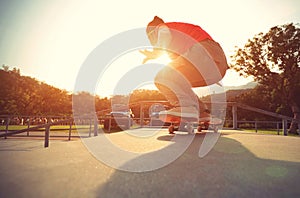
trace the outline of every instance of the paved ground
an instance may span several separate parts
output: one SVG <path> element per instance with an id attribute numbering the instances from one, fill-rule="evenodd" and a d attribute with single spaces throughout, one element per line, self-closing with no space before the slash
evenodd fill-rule
<path id="1" fill-rule="evenodd" d="M 300 137 L 290 137 L 252 134 L 247 133 L 224 131 L 213 149 L 203 158 L 198 157 L 199 144 L 203 141 L 205 133 L 196 135 L 188 149 L 174 162 L 158 170 L 144 173 L 133 173 L 117 170 L 105 165 L 94 158 L 80 141 L 62 141 L 50 140 L 50 147 L 45 149 L 41 140 L 8 139 L 0 139 L 0 197 L 186 197 L 300 197 Z M 161 130 L 149 138 L 135 138 L 122 132 L 108 135 L 112 142 L 120 147 L 133 152 L 145 152 L 161 148 L 169 144 L 172 138 L 165 130 Z"/>

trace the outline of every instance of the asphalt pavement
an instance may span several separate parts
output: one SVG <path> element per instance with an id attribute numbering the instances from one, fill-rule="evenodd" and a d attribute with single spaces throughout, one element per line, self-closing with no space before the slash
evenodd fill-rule
<path id="1" fill-rule="evenodd" d="M 79 140 L 68 141 L 64 140 L 50 140 L 50 148 L 43 148 L 43 140 L 37 140 L 10 138 L 0 140 L 0 197 L 157 197 L 281 197 L 300 197 L 300 137 L 295 137 L 257 134 L 253 133 L 245 133 L 241 131 L 222 131 L 218 140 L 209 153 L 201 159 L 199 155 L 199 146 L 203 143 L 206 133 L 197 133 L 185 151 L 175 160 L 156 170 L 144 172 L 128 172 L 114 168 L 102 162 Z M 126 162 L 138 161 L 142 158 L 173 143 L 174 136 L 168 134 L 166 129 L 157 130 L 151 129 L 135 129 L 134 134 L 143 133 L 143 137 L 136 137 L 126 132 L 111 133 L 106 135 L 113 144 L 129 152 L 142 153 L 142 157 L 136 157 Z M 176 134 L 178 138 L 187 138 L 187 133 Z M 100 137 L 91 137 L 95 140 Z M 104 148 L 102 152 L 108 152 Z M 147 133 L 152 134 L 147 137 Z"/>

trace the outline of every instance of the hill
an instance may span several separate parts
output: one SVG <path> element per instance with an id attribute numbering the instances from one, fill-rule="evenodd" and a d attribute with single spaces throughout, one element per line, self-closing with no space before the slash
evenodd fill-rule
<path id="1" fill-rule="evenodd" d="M 255 82 L 250 82 L 244 85 L 238 86 L 224 86 L 224 88 L 226 91 L 231 90 L 239 90 L 252 89 L 254 88 L 259 84 Z"/>
<path id="2" fill-rule="evenodd" d="M 238 86 L 224 86 L 225 93 L 226 95 L 227 101 L 231 101 L 236 97 L 240 95 L 250 91 L 256 87 L 259 84 L 255 82 L 251 82 L 244 85 Z M 223 95 L 223 93 L 214 93 L 214 94 L 208 95 L 201 97 L 201 100 L 206 101 L 210 101 L 210 99 L 211 95 L 218 97 L 218 95 Z"/>

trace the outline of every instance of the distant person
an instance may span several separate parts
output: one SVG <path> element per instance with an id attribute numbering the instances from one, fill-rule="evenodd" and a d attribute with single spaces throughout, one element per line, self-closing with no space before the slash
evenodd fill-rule
<path id="1" fill-rule="evenodd" d="M 167 52 L 172 61 L 158 73 L 155 79 L 155 84 L 159 90 L 167 99 L 173 107 L 171 110 L 160 112 L 160 115 L 168 115 L 181 117 L 198 119 L 200 113 L 200 118 L 205 119 L 209 119 L 210 115 L 206 107 L 199 99 L 191 88 L 207 86 L 219 82 L 224 76 L 228 67 L 225 55 L 220 45 L 214 41 L 212 37 L 199 26 L 187 23 L 177 22 L 165 22 L 160 18 L 156 16 L 148 25 L 146 31 L 149 39 L 154 48 L 153 51 L 146 50 L 140 51 L 146 56 L 143 62 L 144 63 L 151 59 L 156 59 L 164 53 Z"/>

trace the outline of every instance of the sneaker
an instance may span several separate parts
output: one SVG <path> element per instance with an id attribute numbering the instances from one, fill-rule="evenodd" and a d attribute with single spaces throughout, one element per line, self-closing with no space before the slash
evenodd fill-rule
<path id="1" fill-rule="evenodd" d="M 162 111 L 158 114 L 161 116 L 171 115 L 172 116 L 188 118 L 193 118 L 197 119 L 199 118 L 199 114 L 196 108 L 191 106 L 192 107 L 176 107 L 167 111 Z"/>
<path id="2" fill-rule="evenodd" d="M 208 113 L 204 111 L 205 112 L 201 112 L 200 115 L 200 120 L 198 121 L 209 122 L 211 118 L 211 117 L 210 113 Z"/>

